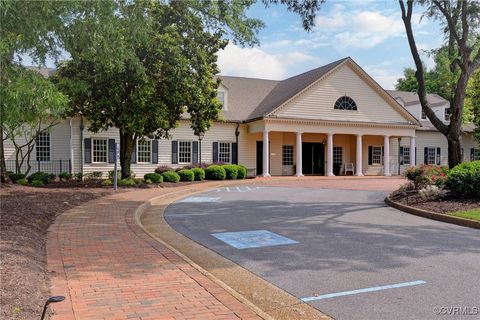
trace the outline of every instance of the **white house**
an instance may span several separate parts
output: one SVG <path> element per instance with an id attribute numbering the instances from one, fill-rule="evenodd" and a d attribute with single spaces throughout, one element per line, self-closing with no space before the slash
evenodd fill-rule
<path id="1" fill-rule="evenodd" d="M 350 58 L 346 58 L 281 81 L 225 76 L 219 76 L 221 83 L 218 96 L 223 104 L 220 121 L 215 122 L 200 142 L 190 129 L 188 120 L 182 120 L 177 128 L 172 131 L 172 138 L 168 140 L 138 141 L 132 156 L 132 169 L 138 176 L 152 171 L 159 165 L 181 166 L 198 162 L 219 162 L 243 164 L 258 175 L 304 175 L 309 174 L 330 176 L 347 173 L 345 168 L 353 168 L 354 175 L 393 175 L 401 173 L 403 169 L 409 166 L 421 163 L 447 165 L 447 141 L 422 114 L 418 98 L 415 93 L 384 90 L 358 65 Z M 113 169 L 113 147 L 119 140 L 118 130 L 114 129 L 94 134 L 88 130 L 88 121 L 76 117 L 67 119 L 52 130 L 39 137 L 33 158 L 33 170 L 58 172 L 65 171 L 89 173 L 95 171 L 106 172 Z M 473 128 L 466 126 L 463 136 L 464 161 L 480 159 L 480 148 L 470 135 Z M 448 101 L 434 94 L 427 96 L 436 114 L 448 122 Z M 10 142 L 5 142 L 9 170 L 13 167 L 13 149 Z M 63 160 L 61 171 L 57 165 Z"/>

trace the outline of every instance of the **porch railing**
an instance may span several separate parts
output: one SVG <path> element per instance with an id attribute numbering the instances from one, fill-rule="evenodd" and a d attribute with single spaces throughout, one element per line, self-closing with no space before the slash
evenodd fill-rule
<path id="1" fill-rule="evenodd" d="M 72 173 L 71 160 L 52 160 L 47 162 L 39 161 L 30 161 L 31 168 L 29 174 L 36 172 L 44 172 L 58 175 L 59 173 L 64 172 Z M 16 172 L 16 165 L 15 160 L 6 160 L 6 170 Z M 21 173 L 25 173 L 28 167 L 27 163 L 23 163 L 21 169 Z"/>

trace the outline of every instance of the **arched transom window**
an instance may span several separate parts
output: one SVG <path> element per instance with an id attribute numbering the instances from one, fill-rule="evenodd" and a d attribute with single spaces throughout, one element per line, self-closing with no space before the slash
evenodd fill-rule
<path id="1" fill-rule="evenodd" d="M 341 110 L 357 110 L 357 106 L 354 100 L 351 98 L 347 96 L 342 96 L 344 97 L 341 97 L 335 102 L 334 109 Z"/>

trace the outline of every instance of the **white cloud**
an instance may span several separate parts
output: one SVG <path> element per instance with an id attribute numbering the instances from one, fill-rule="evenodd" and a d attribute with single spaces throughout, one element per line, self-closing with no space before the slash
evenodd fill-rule
<path id="1" fill-rule="evenodd" d="M 227 75 L 250 77 L 269 79 L 283 79 L 289 74 L 287 68 L 304 63 L 313 62 L 318 66 L 320 63 L 319 59 L 299 51 L 295 51 L 278 54 L 271 54 L 260 48 L 243 48 L 233 44 L 229 44 L 225 49 L 219 52 L 218 57 L 218 64 L 222 74 Z"/>
<path id="2" fill-rule="evenodd" d="M 393 73 L 389 68 L 393 63 L 390 61 L 386 61 L 382 63 L 372 66 L 365 66 L 364 69 L 377 83 L 385 89 L 394 89 L 395 84 L 397 83 L 397 79 L 402 77 L 402 74 Z"/>

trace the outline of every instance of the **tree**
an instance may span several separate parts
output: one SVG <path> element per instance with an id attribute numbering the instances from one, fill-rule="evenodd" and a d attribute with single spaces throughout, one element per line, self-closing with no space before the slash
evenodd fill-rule
<path id="1" fill-rule="evenodd" d="M 172 1 L 168 5 L 156 3 L 138 2 L 118 2 L 116 7 L 107 14 L 101 13 L 89 17 L 88 21 L 75 21 L 70 28 L 70 38 L 66 43 L 72 59 L 60 67 L 54 79 L 72 99 L 71 115 L 80 113 L 91 122 L 90 129 L 94 132 L 114 127 L 120 130 L 120 161 L 123 179 L 130 175 L 130 166 L 132 149 L 138 139 L 168 137 L 170 130 L 175 127 L 184 112 L 188 113 L 194 134 L 204 133 L 209 127 L 211 120 L 216 119 L 221 106 L 216 97 L 217 81 L 213 78 L 218 71 L 216 64 L 216 52 L 226 45 L 221 32 L 208 33 L 201 18 L 192 13 L 186 2 Z M 76 46 L 75 38 L 90 28 L 95 33 L 94 40 L 89 46 Z M 100 24 L 101 28 L 92 28 Z"/>
<path id="2" fill-rule="evenodd" d="M 465 104 L 465 109 L 469 111 L 470 115 L 470 119 L 475 126 L 474 133 L 474 139 L 480 144 L 480 71 L 478 71 L 470 78 L 467 90 L 467 94 Z"/>
<path id="3" fill-rule="evenodd" d="M 444 31 L 447 43 L 449 67 L 452 75 L 459 74 L 453 88 L 453 95 L 450 106 L 450 124 L 444 124 L 442 120 L 438 118 L 430 107 L 426 96 L 427 92 L 424 67 L 416 44 L 411 21 L 413 12 L 413 1 L 407 1 L 399 0 L 400 7 L 410 49 L 416 68 L 415 74 L 418 84 L 418 94 L 422 109 L 436 129 L 447 137 L 448 145 L 448 158 L 449 166 L 453 167 L 461 162 L 461 129 L 467 85 L 470 77 L 480 66 L 480 56 L 479 43 L 480 39 L 479 22 L 480 5 L 473 1 L 425 1 L 424 3 L 427 7 L 427 15 L 443 22 L 445 26 Z"/>
<path id="4" fill-rule="evenodd" d="M 11 140 L 15 148 L 16 172 L 20 173 L 24 163 L 27 165 L 27 170 L 23 173 L 28 174 L 31 168 L 30 159 L 37 137 L 43 132 L 47 132 L 62 119 L 69 99 L 57 89 L 53 83 L 35 71 L 26 69 L 16 65 L 10 73 L 10 79 L 8 85 L 0 89 L 1 107 L 3 119 L 2 124 L 4 128 L 4 136 L 2 140 L 7 139 Z"/>

